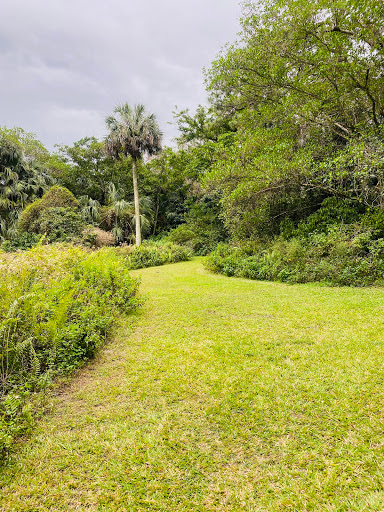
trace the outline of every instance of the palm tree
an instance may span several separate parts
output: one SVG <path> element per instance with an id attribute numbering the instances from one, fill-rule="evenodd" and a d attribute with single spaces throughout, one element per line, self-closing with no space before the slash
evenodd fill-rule
<path id="1" fill-rule="evenodd" d="M 24 207 L 29 203 L 42 196 L 44 192 L 52 183 L 52 178 L 39 164 L 33 161 L 27 161 L 24 157 L 21 147 L 9 140 L 4 136 L 0 136 L 0 240 L 11 237 L 14 232 L 15 225 L 19 214 Z"/>
<path id="2" fill-rule="evenodd" d="M 115 108 L 114 113 L 116 117 L 112 115 L 106 118 L 106 123 L 110 133 L 105 139 L 106 153 L 114 158 L 119 159 L 122 155 L 132 157 L 132 168 L 134 196 L 136 235 L 136 245 L 140 246 L 141 242 L 140 207 L 137 177 L 137 162 L 143 159 L 144 154 L 149 156 L 153 155 L 161 151 L 162 132 L 160 130 L 156 118 L 154 114 L 147 115 L 144 105 L 136 105 L 133 109 L 126 103 Z"/>
<path id="3" fill-rule="evenodd" d="M 118 242 L 122 242 L 128 239 L 130 233 L 132 233 L 132 226 L 136 219 L 135 212 L 135 207 L 134 203 L 125 200 L 123 190 L 117 189 L 112 182 L 107 188 L 107 206 L 103 207 L 102 221 L 103 227 L 112 232 Z M 140 225 L 141 229 L 149 230 L 150 225 L 153 220 L 153 211 L 151 199 L 145 196 L 141 196 L 139 201 L 140 217 Z"/>

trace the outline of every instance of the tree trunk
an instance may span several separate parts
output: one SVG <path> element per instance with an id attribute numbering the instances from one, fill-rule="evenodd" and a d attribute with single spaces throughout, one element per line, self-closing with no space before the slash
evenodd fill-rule
<path id="1" fill-rule="evenodd" d="M 136 236 L 136 246 L 141 246 L 141 234 L 140 217 L 139 196 L 137 176 L 137 161 L 134 157 L 132 160 L 132 174 L 133 178 L 134 198 L 135 214 Z"/>

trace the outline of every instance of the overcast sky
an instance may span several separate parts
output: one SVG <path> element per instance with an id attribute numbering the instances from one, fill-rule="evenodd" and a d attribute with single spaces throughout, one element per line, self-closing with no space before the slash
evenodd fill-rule
<path id="1" fill-rule="evenodd" d="M 240 8 L 236 0 L 1 0 L 0 31 L 0 125 L 9 127 L 18 126 L 33 132 L 51 150 L 56 143 L 70 144 L 86 135 L 105 136 L 104 120 L 116 105 L 124 102 L 145 104 L 150 112 L 156 113 L 168 144 L 177 132 L 174 126 L 169 125 L 175 105 L 180 109 L 189 108 L 193 110 L 206 100 L 202 69 L 209 64 L 227 42 L 233 42 L 239 29 Z"/>

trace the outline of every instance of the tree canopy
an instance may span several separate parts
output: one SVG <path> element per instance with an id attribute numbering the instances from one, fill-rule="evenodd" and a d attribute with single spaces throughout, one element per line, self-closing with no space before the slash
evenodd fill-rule
<path id="1" fill-rule="evenodd" d="M 265 0 L 246 3 L 239 41 L 223 51 L 206 74 L 213 108 L 222 116 L 236 118 L 237 132 L 228 145 L 215 144 L 213 161 L 206 182 L 224 192 L 223 202 L 227 223 L 231 225 L 232 232 L 247 237 L 262 231 L 278 232 L 280 220 L 287 216 L 296 221 L 314 211 L 326 197 L 333 196 L 354 200 L 366 206 L 382 206 L 384 180 L 382 146 L 384 103 L 384 53 L 384 6 L 373 0 L 346 0 L 306 2 L 302 0 Z"/>
<path id="2" fill-rule="evenodd" d="M 33 134 L 27 134 L 21 129 L 15 129 L 11 130 L 1 129 L 0 134 L 0 238 L 8 237 L 13 231 L 19 214 L 28 203 L 41 196 L 52 182 L 50 175 L 43 166 L 45 152 L 43 146 L 35 140 Z M 26 136 L 26 146 L 23 145 L 23 137 Z M 40 161 L 36 156 L 40 154 Z M 22 136 L 20 141 L 18 135 Z"/>

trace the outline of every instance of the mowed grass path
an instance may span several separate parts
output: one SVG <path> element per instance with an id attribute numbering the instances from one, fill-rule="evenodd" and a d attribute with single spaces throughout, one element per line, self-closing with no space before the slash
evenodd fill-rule
<path id="1" fill-rule="evenodd" d="M 329 288 L 311 285 L 289 285 L 228 278 L 207 273 L 199 260 L 195 261 L 136 271 L 142 275 L 141 291 L 149 297 L 137 320 L 137 329 L 122 328 L 114 340 L 55 400 L 53 411 L 41 421 L 35 436 L 22 447 L 2 474 L 1 511 L 252 511 L 368 511 L 384 511 L 384 289 Z"/>

